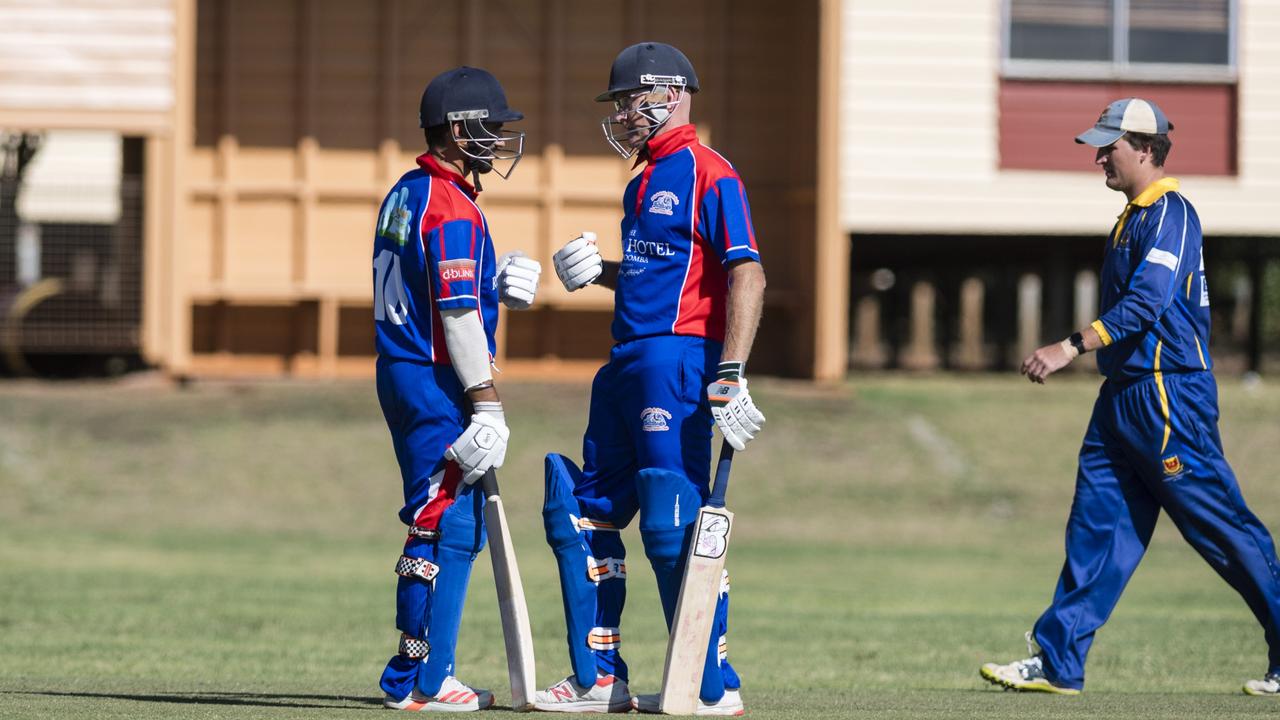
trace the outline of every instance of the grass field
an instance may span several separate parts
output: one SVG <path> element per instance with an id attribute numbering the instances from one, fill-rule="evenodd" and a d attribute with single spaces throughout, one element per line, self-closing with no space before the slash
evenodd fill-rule
<path id="1" fill-rule="evenodd" d="M 1280 701 L 1245 697 L 1239 685 L 1266 670 L 1263 635 L 1238 597 L 1182 542 L 1166 519 L 1111 622 L 1097 635 L 1086 695 L 1070 698 L 1001 694 L 977 678 L 979 663 L 1023 656 L 1022 635 L 1049 599 L 1059 566 L 1077 449 L 1096 389 L 1096 379 L 1074 377 L 1039 388 L 1010 376 L 942 377 L 871 376 L 835 390 L 777 381 L 752 384 L 769 427 L 736 464 L 730 502 L 739 519 L 729 560 L 733 580 L 730 655 L 744 678 L 749 717 L 763 718 L 1205 718 L 1280 714 Z M 395 521 L 400 482 L 370 384 L 196 384 L 183 390 L 147 384 L 10 384 L 0 391 L 0 718 L 360 718 L 381 711 L 376 677 L 395 646 L 392 567 L 404 536 Z M 531 607 L 542 685 L 568 673 L 554 563 L 540 530 L 541 456 L 552 448 L 577 457 L 588 397 L 585 385 L 507 385 L 503 388 L 514 442 L 502 477 Z M 1222 393 L 1224 438 L 1247 497 L 1264 523 L 1280 529 L 1280 485 L 1274 481 L 1280 437 L 1280 386 L 1245 387 L 1227 380 Z M 627 531 L 632 568 L 624 647 L 636 692 L 656 691 L 665 640 L 651 578 L 637 534 Z M 459 675 L 509 698 L 488 557 L 477 563 L 459 648 Z"/>

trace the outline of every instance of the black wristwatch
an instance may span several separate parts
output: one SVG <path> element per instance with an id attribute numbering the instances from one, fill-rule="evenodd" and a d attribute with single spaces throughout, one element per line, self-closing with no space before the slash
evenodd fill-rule
<path id="1" fill-rule="evenodd" d="M 1079 355 L 1084 355 L 1087 351 L 1085 347 L 1082 334 L 1080 332 L 1076 332 L 1069 336 L 1069 343 L 1077 350 Z"/>

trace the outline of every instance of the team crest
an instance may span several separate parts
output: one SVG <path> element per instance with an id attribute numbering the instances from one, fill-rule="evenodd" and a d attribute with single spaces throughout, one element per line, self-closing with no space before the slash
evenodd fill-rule
<path id="1" fill-rule="evenodd" d="M 650 199 L 651 203 L 649 210 L 650 213 L 669 216 L 673 215 L 673 207 L 679 204 L 679 198 L 672 192 L 666 190 L 662 190 L 653 194 Z"/>
<path id="2" fill-rule="evenodd" d="M 1176 476 L 1182 473 L 1184 467 L 1177 455 L 1173 455 L 1162 459 L 1164 474 L 1171 477 Z"/>
<path id="3" fill-rule="evenodd" d="M 659 407 L 651 407 L 643 410 L 641 416 L 643 432 L 665 432 L 670 429 L 666 421 L 672 418 L 671 413 Z"/>

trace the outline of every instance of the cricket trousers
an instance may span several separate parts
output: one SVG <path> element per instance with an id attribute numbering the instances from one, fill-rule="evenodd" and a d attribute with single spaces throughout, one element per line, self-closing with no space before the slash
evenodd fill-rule
<path id="1" fill-rule="evenodd" d="M 389 430 L 403 482 L 404 502 L 398 517 L 412 530 L 396 564 L 396 627 L 402 634 L 398 653 L 388 661 L 379 686 L 396 701 L 405 698 L 415 689 L 427 696 L 435 695 L 446 677 L 455 673 L 455 653 L 471 568 L 484 543 L 483 496 L 479 484 L 463 485 L 459 465 L 444 459 L 444 453 L 463 431 L 468 406 L 461 386 L 452 367 L 379 359 L 377 365 L 377 393 Z"/>
<path id="2" fill-rule="evenodd" d="M 667 624 L 671 624 L 693 518 L 708 495 L 713 421 L 704 388 L 714 380 L 722 344 L 705 338 L 685 336 L 655 336 L 617 343 L 593 382 L 588 426 L 584 436 L 582 473 L 573 479 L 572 493 L 577 507 L 596 528 L 584 534 L 593 559 L 611 558 L 620 563 L 626 555 L 619 532 L 640 511 L 640 530 L 647 556 L 654 571 Z M 621 618 L 626 596 L 624 571 L 594 578 L 594 632 L 589 642 L 597 671 L 627 679 L 629 671 L 621 655 Z M 708 652 L 710 671 L 704 674 L 701 696 L 705 701 L 718 701 L 726 689 L 738 689 L 742 683 L 727 658 L 728 578 L 722 584 Z"/>
<path id="3" fill-rule="evenodd" d="M 1106 622 L 1149 544 L 1161 509 L 1167 513 L 1185 539 L 1243 598 L 1263 628 L 1269 650 L 1269 670 L 1280 670 L 1280 564 L 1271 535 L 1247 506 L 1224 454 L 1218 429 L 1217 386 L 1210 371 L 1149 376 L 1123 385 L 1107 381 L 1101 388 L 1081 450 L 1074 498 L 1066 530 L 1066 557 L 1051 605 L 1036 622 L 1034 636 L 1042 650 L 1046 676 L 1058 686 L 1080 689 L 1084 686 L 1086 658 L 1096 631 Z"/>

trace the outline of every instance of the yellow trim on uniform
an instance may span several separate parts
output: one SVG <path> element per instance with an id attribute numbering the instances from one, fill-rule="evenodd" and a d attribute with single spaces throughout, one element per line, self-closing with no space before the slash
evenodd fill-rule
<path id="1" fill-rule="evenodd" d="M 1098 334 L 1104 346 L 1110 345 L 1113 341 L 1101 320 L 1100 319 L 1094 321 L 1091 326 Z"/>
<path id="2" fill-rule="evenodd" d="M 1127 205 L 1119 216 L 1111 239 L 1113 248 L 1117 247 L 1131 209 L 1132 205 Z"/>
<path id="3" fill-rule="evenodd" d="M 1157 343 L 1153 364 L 1154 378 L 1157 384 L 1160 400 L 1162 414 L 1165 421 L 1165 425 L 1161 450 L 1161 454 L 1166 450 L 1171 431 L 1171 425 L 1168 398 L 1163 382 L 1163 375 L 1160 369 L 1160 360 L 1162 349 L 1162 340 Z"/>
<path id="4" fill-rule="evenodd" d="M 1176 191 L 1180 188 L 1180 183 L 1178 179 L 1173 177 L 1166 177 L 1154 182 L 1145 189 L 1131 203 L 1131 205 L 1142 207 L 1148 207 L 1152 205 L 1168 192 Z"/>
<path id="5" fill-rule="evenodd" d="M 1194 272 L 1188 275 L 1186 291 L 1186 297 L 1189 299 L 1191 295 L 1191 289 L 1192 281 L 1194 277 Z"/>
<path id="6" fill-rule="evenodd" d="M 1195 338 L 1196 345 L 1200 361 L 1202 365 L 1202 369 L 1207 370 L 1207 366 L 1202 349 L 1202 347 L 1197 335 Z"/>

